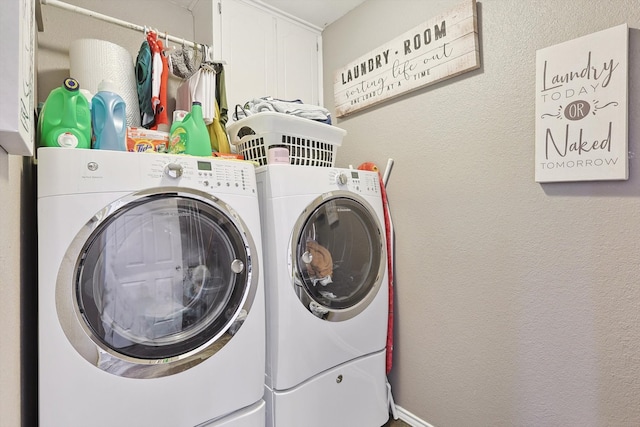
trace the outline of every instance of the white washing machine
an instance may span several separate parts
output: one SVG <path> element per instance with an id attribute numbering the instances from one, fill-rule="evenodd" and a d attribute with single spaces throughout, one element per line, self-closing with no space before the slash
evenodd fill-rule
<path id="1" fill-rule="evenodd" d="M 336 168 L 283 165 L 260 166 L 256 172 L 259 191 L 262 223 L 267 317 L 267 348 L 265 386 L 265 399 L 267 406 L 267 427 L 299 427 L 344 426 L 379 427 L 388 420 L 385 368 L 385 354 L 388 314 L 388 292 L 384 216 L 378 173 Z"/>
<path id="2" fill-rule="evenodd" d="M 248 163 L 176 155 L 56 148 L 38 149 L 39 334 L 39 425 L 43 427 L 125 426 L 190 427 L 196 426 L 261 427 L 265 425 L 265 404 L 263 398 L 265 322 L 259 208 L 254 166 Z"/>

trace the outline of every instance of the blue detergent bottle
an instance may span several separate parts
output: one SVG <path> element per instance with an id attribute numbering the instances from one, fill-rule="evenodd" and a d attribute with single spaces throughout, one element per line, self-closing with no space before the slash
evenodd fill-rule
<path id="1" fill-rule="evenodd" d="M 92 148 L 96 149 L 122 151 L 127 151 L 126 144 L 126 105 L 121 96 L 116 93 L 114 84 L 109 80 L 103 80 L 98 87 L 98 91 L 93 97 L 91 101 L 92 137 Z"/>

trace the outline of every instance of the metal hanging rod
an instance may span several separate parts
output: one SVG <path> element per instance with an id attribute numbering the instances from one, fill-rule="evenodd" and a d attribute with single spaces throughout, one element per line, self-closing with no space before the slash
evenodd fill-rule
<path id="1" fill-rule="evenodd" d="M 117 25 L 142 32 L 154 31 L 166 39 L 178 44 L 182 44 L 190 46 L 197 49 L 203 50 L 204 45 L 173 36 L 166 33 L 162 34 L 150 27 L 142 26 L 90 10 L 73 5 L 57 0 L 40 0 L 41 4 L 52 6 L 69 11 L 97 19 Z M 225 61 L 211 61 L 216 63 L 225 64 Z"/>

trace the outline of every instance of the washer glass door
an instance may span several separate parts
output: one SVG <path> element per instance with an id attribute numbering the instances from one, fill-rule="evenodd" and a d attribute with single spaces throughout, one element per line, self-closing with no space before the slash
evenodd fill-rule
<path id="1" fill-rule="evenodd" d="M 81 231 L 76 240 L 83 243 L 72 280 L 76 312 L 86 334 L 99 347 L 100 359 L 96 365 L 108 371 L 116 361 L 118 375 L 128 371 L 133 376 L 161 376 L 177 372 L 200 362 L 221 348 L 246 316 L 255 292 L 255 280 L 252 288 L 251 259 L 252 245 L 238 217 L 234 219 L 221 201 L 188 194 L 169 193 L 144 196 L 129 202 L 108 215 L 96 226 L 90 223 L 84 228 L 93 229 L 87 239 Z M 155 372 L 158 364 L 181 365 Z M 74 334 L 65 329 L 68 337 L 73 341 Z M 64 289 L 65 278 L 58 283 Z"/>
<path id="2" fill-rule="evenodd" d="M 375 297 L 380 287 L 385 266 L 385 255 L 384 240 L 380 224 L 373 210 L 365 200 L 353 193 L 340 191 L 323 195 L 315 200 L 305 211 L 298 222 L 293 235 L 296 241 L 292 249 L 295 289 L 300 300 L 310 312 L 320 318 L 332 321 L 342 321 L 353 317 L 366 308 Z"/>

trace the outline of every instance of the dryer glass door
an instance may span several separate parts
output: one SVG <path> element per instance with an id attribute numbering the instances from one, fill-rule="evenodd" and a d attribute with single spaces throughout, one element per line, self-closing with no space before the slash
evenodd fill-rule
<path id="1" fill-rule="evenodd" d="M 295 288 L 300 300 L 311 313 L 326 320 L 339 321 L 348 319 L 360 313 L 372 301 L 380 287 L 385 264 L 385 256 L 384 241 L 379 221 L 368 203 L 354 194 L 343 192 L 335 192 L 332 197 L 323 196 L 308 208 L 294 231 L 297 241 L 293 255 L 295 274 Z"/>
<path id="2" fill-rule="evenodd" d="M 246 301 L 250 296 L 251 259 L 245 234 L 227 213 L 205 200 L 174 194 L 163 194 L 141 198 L 120 208 L 97 226 L 82 248 L 75 277 L 75 297 L 78 311 L 87 331 L 102 350 L 126 360 L 144 364 L 146 360 L 170 360 L 210 346 L 212 342 L 224 339 L 225 332 L 233 331 L 233 322 L 242 319 Z"/>

